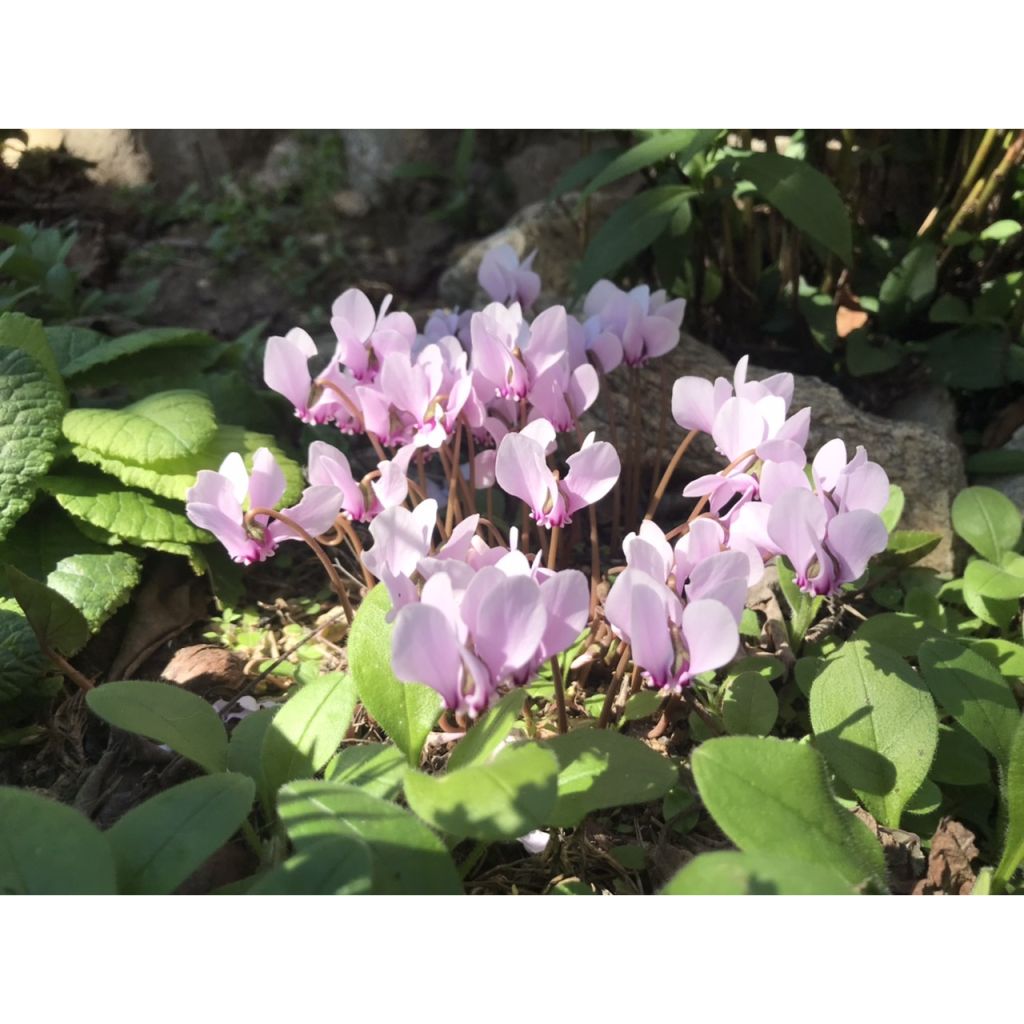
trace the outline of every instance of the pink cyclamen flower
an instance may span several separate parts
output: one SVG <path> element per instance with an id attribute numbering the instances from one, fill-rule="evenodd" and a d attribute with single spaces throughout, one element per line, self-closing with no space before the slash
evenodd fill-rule
<path id="1" fill-rule="evenodd" d="M 211 532 L 226 548 L 233 560 L 245 564 L 263 561 L 273 555 L 280 541 L 303 539 L 299 534 L 283 521 L 262 514 L 246 518 L 248 509 L 263 508 L 274 509 L 287 488 L 284 475 L 268 448 L 260 448 L 252 458 L 252 474 L 247 472 L 241 455 L 233 452 L 223 462 L 217 472 L 203 470 L 198 473 L 196 483 L 186 494 L 186 514 L 194 524 Z M 327 531 L 336 519 L 342 499 L 341 491 L 333 486 L 309 486 L 296 505 L 283 509 L 282 513 L 314 537 Z"/>
<path id="2" fill-rule="evenodd" d="M 335 388 L 347 394 L 354 405 L 355 395 L 352 381 L 346 378 L 333 359 L 316 378 L 311 375 L 308 364 L 310 359 L 318 354 L 316 344 L 307 332 L 299 328 L 293 328 L 284 337 L 276 336 L 268 340 L 264 357 L 264 379 L 268 387 L 287 398 L 292 404 L 299 419 L 309 424 L 321 424 L 336 421 L 344 428 L 352 418 L 351 413 Z"/>
<path id="3" fill-rule="evenodd" d="M 685 299 L 668 301 L 664 289 L 651 293 L 649 287 L 641 285 L 626 293 L 608 280 L 600 280 L 592 287 L 584 302 L 584 313 L 587 318 L 596 317 L 601 330 L 609 330 L 621 339 L 623 360 L 630 366 L 641 366 L 650 359 L 666 354 L 678 345 L 685 308 Z"/>
<path id="4" fill-rule="evenodd" d="M 479 267 L 477 278 L 480 285 L 493 301 L 501 303 L 518 302 L 525 310 L 530 308 L 539 295 L 541 284 L 539 275 L 531 269 L 537 253 L 534 249 L 521 263 L 514 248 L 508 244 L 502 244 L 487 251 Z"/>
<path id="5" fill-rule="evenodd" d="M 391 597 L 392 609 L 388 616 L 390 622 L 399 608 L 416 599 L 416 587 L 412 578 L 416 573 L 420 560 L 429 554 L 438 505 L 434 499 L 421 501 L 412 512 L 400 505 L 385 510 L 371 522 L 369 530 L 375 544 L 363 554 L 363 563 L 372 575 L 385 584 Z"/>
<path id="6" fill-rule="evenodd" d="M 341 511 L 349 519 L 356 522 L 370 523 L 381 511 L 404 503 L 408 493 L 408 467 L 414 449 L 411 445 L 399 450 L 393 459 L 379 462 L 377 479 L 356 482 L 347 458 L 341 451 L 323 441 L 315 441 L 309 446 L 307 474 L 311 484 L 337 487 L 342 495 Z"/>
<path id="7" fill-rule="evenodd" d="M 618 635 L 631 644 L 633 659 L 645 672 L 649 685 L 679 694 L 698 675 L 721 667 L 733 659 L 739 646 L 739 633 L 734 615 L 727 606 L 715 599 L 697 599 L 684 606 L 672 588 L 637 569 L 629 568 L 618 576 L 605 603 L 605 611 L 608 621 Z"/>
<path id="8" fill-rule="evenodd" d="M 782 494 L 773 505 L 767 519 L 767 532 L 778 552 L 785 555 L 794 568 L 797 586 L 806 593 L 817 596 L 835 594 L 844 583 L 852 582 L 862 576 L 871 557 L 885 549 L 889 536 L 880 515 L 865 509 L 858 509 L 830 516 L 818 497 L 811 490 L 794 489 Z"/>
<path id="9" fill-rule="evenodd" d="M 546 465 L 546 450 L 556 434 L 547 420 L 537 419 L 520 432 L 507 434 L 499 444 L 495 465 L 497 483 L 508 493 L 526 502 L 531 507 L 531 517 L 542 526 L 550 527 L 567 525 L 576 511 L 598 501 L 608 493 L 618 479 L 621 467 L 619 458 L 613 446 L 606 442 L 595 442 L 593 432 L 585 438 L 580 450 L 567 459 L 569 471 L 564 479 L 559 479 Z"/>
<path id="10" fill-rule="evenodd" d="M 390 352 L 410 353 L 416 340 L 415 323 L 407 313 L 401 312 L 388 313 L 392 295 L 387 295 L 382 302 L 379 313 L 375 314 L 372 303 L 363 292 L 357 289 L 349 289 L 336 299 L 332 306 L 331 325 L 337 337 L 337 359 L 349 368 L 357 381 L 366 382 L 375 379 L 380 361 Z"/>

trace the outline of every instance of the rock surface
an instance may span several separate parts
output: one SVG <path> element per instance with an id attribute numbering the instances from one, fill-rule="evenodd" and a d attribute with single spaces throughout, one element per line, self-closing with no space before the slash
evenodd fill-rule
<path id="1" fill-rule="evenodd" d="M 396 172 L 403 164 L 422 161 L 447 166 L 457 146 L 460 132 L 454 131 L 346 129 L 342 131 L 345 144 L 347 170 L 351 187 L 375 201 L 381 197 L 385 186 L 393 180 Z"/>
<path id="2" fill-rule="evenodd" d="M 994 477 L 978 479 L 976 482 L 1000 491 L 1009 498 L 1024 514 L 1024 474 L 1012 474 Z M 1008 451 L 1024 452 L 1024 426 L 1017 430 L 1003 447 Z"/>

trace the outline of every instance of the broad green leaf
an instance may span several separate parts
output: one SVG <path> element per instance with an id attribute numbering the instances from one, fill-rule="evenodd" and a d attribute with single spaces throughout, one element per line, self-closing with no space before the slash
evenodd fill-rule
<path id="1" fill-rule="evenodd" d="M 771 153 L 753 153 L 740 161 L 739 174 L 752 182 L 767 202 L 808 237 L 836 255 L 848 266 L 852 261 L 852 235 L 849 217 L 840 194 L 828 178 L 809 164 Z"/>
<path id="2" fill-rule="evenodd" d="M 352 677 L 338 673 L 331 673 L 303 686 L 293 693 L 269 725 L 263 742 L 262 765 L 263 779 L 270 793 L 293 779 L 311 777 L 324 766 L 337 751 L 350 725 L 357 699 Z"/>
<path id="3" fill-rule="evenodd" d="M 98 346 L 102 346 L 110 340 L 107 336 L 99 332 L 85 327 L 64 324 L 45 327 L 45 333 L 60 372 L 65 378 L 67 367 L 78 359 Z"/>
<path id="4" fill-rule="evenodd" d="M 223 771 L 227 763 L 228 738 L 224 726 L 216 712 L 206 701 L 194 694 L 167 683 L 143 681 L 116 681 L 106 683 L 88 692 L 86 700 L 91 710 L 110 724 L 167 745 L 174 751 L 212 773 Z"/>
<path id="5" fill-rule="evenodd" d="M 597 175 L 614 160 L 621 152 L 617 149 L 604 149 L 587 154 L 583 157 L 562 174 L 553 187 L 549 196 L 549 202 L 557 199 L 568 192 L 576 190 L 582 187 Z"/>
<path id="6" fill-rule="evenodd" d="M 732 851 L 702 853 L 676 873 L 662 891 L 662 895 L 853 895 L 857 892 L 842 874 L 826 865 L 769 855 Z"/>
<path id="7" fill-rule="evenodd" d="M 670 185 L 657 187 L 640 192 L 615 210 L 592 239 L 577 271 L 576 284 L 578 291 L 584 291 L 600 278 L 610 275 L 630 259 L 653 243 L 668 226 L 680 205 L 694 196 L 696 190 L 683 186 Z"/>
<path id="8" fill-rule="evenodd" d="M 1022 229 L 1021 225 L 1018 221 L 1010 219 L 1002 219 L 992 223 L 982 230 L 978 238 L 983 241 L 1002 241 L 1019 233 Z"/>
<path id="9" fill-rule="evenodd" d="M 1024 595 L 1024 557 L 1011 552 L 1002 556 L 997 565 L 983 559 L 974 559 L 968 563 L 964 575 L 965 592 L 968 588 L 984 599 L 996 601 L 1015 601 Z"/>
<path id="10" fill-rule="evenodd" d="M 39 482 L 75 520 L 106 532 L 114 543 L 126 542 L 146 546 L 154 542 L 185 545 L 210 541 L 209 534 L 193 526 L 184 515 L 165 508 L 152 498 L 140 492 L 124 490 L 112 480 L 49 476 Z"/>
<path id="11" fill-rule="evenodd" d="M 309 851 L 324 837 L 341 835 L 361 838 L 370 848 L 373 859 L 373 893 L 378 894 L 459 894 L 462 890 L 456 867 L 441 842 L 428 827 L 406 810 L 353 786 L 308 780 L 287 783 L 278 792 L 278 812 L 297 853 Z"/>
<path id="12" fill-rule="evenodd" d="M 52 650 L 71 656 L 79 652 L 88 641 L 90 633 L 88 624 L 83 616 L 65 597 L 41 583 L 27 576 L 10 565 L 4 571 L 8 585 L 34 632 L 41 648 L 45 651 Z"/>
<path id="13" fill-rule="evenodd" d="M 771 731 L 778 717 L 779 703 L 774 689 L 768 681 L 755 672 L 742 672 L 726 686 L 722 707 L 722 714 L 727 731 L 732 734 L 767 735 Z"/>
<path id="14" fill-rule="evenodd" d="M 1005 553 L 1013 551 L 1021 537 L 1022 527 L 1021 513 L 1009 498 L 993 488 L 977 486 L 967 488 L 956 495 L 952 507 L 952 522 L 955 532 L 965 540 L 984 558 L 991 562 L 997 562 Z"/>
<path id="15" fill-rule="evenodd" d="M 694 751 L 691 761 L 694 777 L 705 806 L 725 833 L 744 852 L 805 862 L 832 869 L 857 889 L 866 885 L 881 889 L 886 869 L 881 847 L 864 824 L 837 803 L 832 793 L 823 757 L 809 745 L 767 737 L 721 737 L 706 741 Z"/>
<path id="16" fill-rule="evenodd" d="M 1001 675 L 1012 678 L 1024 678 L 1024 646 L 999 638 L 969 639 L 963 641 L 973 650 L 983 656 L 998 669 Z"/>
<path id="17" fill-rule="evenodd" d="M 1002 786 L 1007 809 L 1007 827 L 1002 855 L 993 879 L 993 887 L 997 892 L 1002 890 L 1024 859 L 1024 718 L 1021 718 L 1014 733 Z"/>
<path id="18" fill-rule="evenodd" d="M 261 878 L 255 886 L 247 891 L 249 895 L 352 895 L 369 893 L 372 885 L 372 856 L 369 846 L 356 836 L 335 835 L 323 838 L 302 852 L 293 856 Z"/>
<path id="19" fill-rule="evenodd" d="M 443 705 L 441 696 L 430 687 L 415 683 L 402 683 L 391 670 L 391 625 L 385 621 L 391 606 L 386 586 L 378 584 L 365 597 L 357 612 L 351 627 L 348 644 L 349 665 L 360 699 L 368 711 L 405 755 L 411 765 L 417 766 L 427 736 L 438 720 Z"/>
<path id="20" fill-rule="evenodd" d="M 623 724 L 632 721 L 636 721 L 651 717 L 659 710 L 664 700 L 664 695 L 653 690 L 642 690 L 628 698 L 621 719 Z"/>
<path id="21" fill-rule="evenodd" d="M 886 276 L 879 291 L 880 311 L 881 320 L 884 327 L 891 330 L 896 328 L 926 305 L 935 291 L 937 275 L 938 248 L 932 241 L 918 241 L 895 268 Z"/>
<path id="22" fill-rule="evenodd" d="M 964 577 L 951 581 L 952 584 L 960 584 L 959 596 L 972 614 L 982 622 L 995 626 L 1003 633 L 1007 632 L 1013 619 L 1019 612 L 1019 602 L 1012 598 L 999 600 L 981 595 L 971 583 L 975 581 L 988 582 L 995 574 L 990 570 L 972 571 L 970 582 Z M 951 588 L 947 593 L 954 594 L 957 592 Z"/>
<path id="23" fill-rule="evenodd" d="M 559 827 L 575 827 L 590 812 L 601 809 L 649 802 L 664 796 L 677 782 L 677 769 L 672 762 L 640 741 L 609 730 L 581 728 L 544 742 L 543 746 L 554 752 L 559 762 L 558 799 L 547 824 Z"/>
<path id="24" fill-rule="evenodd" d="M 451 772 L 463 767 L 484 763 L 500 746 L 509 735 L 519 718 L 527 695 L 523 688 L 515 688 L 504 696 L 479 719 L 473 723 L 463 739 L 456 744 L 449 757 L 447 770 Z"/>
<path id="25" fill-rule="evenodd" d="M 999 387 L 1006 384 L 1008 369 L 1012 369 L 1013 348 L 1009 350 L 1010 364 L 1007 360 L 1008 340 L 1005 327 L 980 324 L 970 324 L 931 338 L 927 343 L 925 358 L 933 376 L 940 382 L 955 390 L 973 391 Z"/>
<path id="26" fill-rule="evenodd" d="M 401 791 L 407 767 L 406 759 L 400 750 L 392 744 L 369 743 L 347 747 L 329 762 L 323 774 L 328 781 L 357 787 L 380 799 L 393 800 Z"/>
<path id="27" fill-rule="evenodd" d="M 37 483 L 52 463 L 60 434 L 60 422 L 64 407 L 62 394 L 39 362 L 22 350 L 0 346 L 0 541 L 4 538 L 20 517 L 27 511 L 35 496 Z"/>
<path id="28" fill-rule="evenodd" d="M 881 513 L 884 525 L 890 534 L 895 530 L 901 518 L 905 505 L 905 495 L 903 490 L 899 485 L 890 484 L 888 501 Z"/>
<path id="29" fill-rule="evenodd" d="M 490 841 L 514 839 L 544 824 L 552 811 L 558 794 L 559 763 L 553 753 L 532 743 L 525 743 L 504 748 L 491 762 L 472 764 L 442 776 L 431 776 L 412 770 L 405 777 L 404 786 L 406 798 L 412 810 L 434 828 L 455 836 Z"/>
<path id="30" fill-rule="evenodd" d="M 919 658 L 922 674 L 936 701 L 1005 768 L 1008 762 L 1013 736 L 1021 715 L 1010 685 L 988 661 L 979 654 L 949 640 L 931 640 L 921 646 Z"/>
<path id="31" fill-rule="evenodd" d="M 938 546 L 942 539 L 940 534 L 926 531 L 893 530 L 890 535 L 886 550 L 879 560 L 889 566 L 910 566 L 924 557 Z"/>
<path id="32" fill-rule="evenodd" d="M 257 794 L 272 807 L 273 791 L 268 790 L 263 777 L 262 758 L 264 738 L 274 717 L 281 707 L 265 707 L 247 716 L 237 723 L 230 734 L 226 764 L 228 771 L 245 774 L 252 779 L 256 787 Z"/>
<path id="33" fill-rule="evenodd" d="M 248 431 L 241 427 L 222 425 L 199 452 L 177 459 L 153 462 L 145 466 L 107 457 L 82 446 L 75 446 L 72 451 L 80 461 L 95 466 L 129 486 L 148 490 L 162 497 L 184 502 L 188 490 L 195 484 L 198 472 L 204 469 L 217 470 L 228 455 L 235 451 L 242 454 L 247 468 L 251 473 L 253 456 L 259 448 L 269 448 L 285 475 L 286 489 L 280 502 L 285 506 L 298 500 L 305 485 L 300 466 L 283 453 L 271 436 Z"/>
<path id="34" fill-rule="evenodd" d="M 776 564 L 780 588 L 791 613 L 789 624 L 790 639 L 794 650 L 799 651 L 804 635 L 817 616 L 823 604 L 823 597 L 813 597 L 805 593 L 796 585 L 794 571 L 783 557 L 779 556 L 776 560 Z"/>
<path id="35" fill-rule="evenodd" d="M 817 657 L 802 657 L 795 662 L 794 669 L 794 676 L 798 687 L 805 696 L 809 697 L 814 682 L 824 669 L 827 664 L 826 659 Z"/>
<path id="36" fill-rule="evenodd" d="M 239 774 L 218 773 L 192 780 L 168 789 L 127 812 L 107 833 L 116 860 L 119 885 L 123 894 L 170 894 L 214 853 L 231 838 L 248 816 L 254 798 L 254 787 L 251 779 Z"/>
<path id="37" fill-rule="evenodd" d="M 0 348 L 18 349 L 26 353 L 41 366 L 61 398 L 62 403 L 66 405 L 67 397 L 63 379 L 45 330 L 41 322 L 19 313 L 5 313 L 0 316 Z"/>
<path id="38" fill-rule="evenodd" d="M 1024 474 L 1024 450 L 1001 448 L 993 450 L 979 451 L 967 457 L 966 468 L 969 474 L 984 475 L 1011 475 Z"/>
<path id="39" fill-rule="evenodd" d="M 581 199 L 601 188 L 662 161 L 673 155 L 681 166 L 687 163 L 692 156 L 711 145 L 720 133 L 718 129 L 683 129 L 658 132 L 622 153 L 605 166 L 581 192 Z"/>
<path id="40" fill-rule="evenodd" d="M 922 644 L 928 639 L 941 638 L 944 634 L 926 622 L 921 616 L 905 612 L 887 612 L 873 615 L 854 632 L 853 639 L 883 646 L 904 657 L 914 657 Z"/>
<path id="41" fill-rule="evenodd" d="M 50 667 L 48 659 L 43 655 L 36 637 L 23 612 L 14 599 L 0 598 L 0 705 L 31 693 Z"/>
<path id="42" fill-rule="evenodd" d="M 87 344 L 81 339 L 64 340 L 66 361 L 61 366 L 64 376 L 69 378 L 82 374 L 98 366 L 105 365 L 144 351 L 172 348 L 204 348 L 217 346 L 216 340 L 206 333 L 187 328 L 169 327 L 150 328 L 115 338 L 103 338 L 99 343 Z"/>
<path id="43" fill-rule="evenodd" d="M 888 372 L 900 364 L 907 354 L 903 345 L 886 336 L 872 334 L 866 329 L 860 329 L 850 333 L 845 340 L 845 347 L 847 368 L 852 376 L 859 377 Z"/>
<path id="44" fill-rule="evenodd" d="M 66 414 L 63 421 L 64 436 L 73 444 L 90 450 L 103 457 L 142 465 L 183 458 L 198 453 L 213 439 L 217 427 L 211 401 L 204 394 L 194 391 L 179 390 L 157 393 L 122 409 L 75 409 Z"/>
<path id="45" fill-rule="evenodd" d="M 958 297 L 946 293 L 939 295 L 929 310 L 928 318 L 930 322 L 942 324 L 963 324 L 969 322 L 971 318 L 970 308 L 967 302 Z"/>
<path id="46" fill-rule="evenodd" d="M 879 822 L 891 828 L 898 828 L 902 810 L 927 776 L 939 737 L 936 708 L 926 686 L 896 653 L 880 644 L 852 641 L 847 643 L 839 656 L 832 658 L 813 686 L 810 697 L 810 714 L 816 745 L 840 779 L 850 786 Z"/>
<path id="47" fill-rule="evenodd" d="M 94 632 L 107 621 L 114 612 L 126 602 L 141 576 L 141 564 L 136 557 L 125 552 L 112 552 L 108 554 L 78 554 L 60 560 L 47 578 L 48 587 L 60 594 L 82 613 L 90 629 Z"/>
<path id="48" fill-rule="evenodd" d="M 935 757 L 928 776 L 938 783 L 961 786 L 984 785 L 991 781 L 991 770 L 988 756 L 983 747 L 958 723 L 940 723 Z"/>
<path id="49" fill-rule="evenodd" d="M 112 894 L 116 892 L 114 860 L 106 837 L 77 810 L 32 792 L 5 786 L 0 788 L 0 894 L 57 895 Z"/>

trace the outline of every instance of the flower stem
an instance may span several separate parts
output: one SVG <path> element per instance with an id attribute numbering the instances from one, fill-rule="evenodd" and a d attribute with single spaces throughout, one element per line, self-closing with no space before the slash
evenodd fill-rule
<path id="1" fill-rule="evenodd" d="M 550 663 L 552 671 L 557 709 L 559 733 L 563 735 L 568 732 L 568 727 L 563 678 L 558 656 L 550 658 Z"/>
<path id="2" fill-rule="evenodd" d="M 547 561 L 548 569 L 552 571 L 557 571 L 557 565 L 558 547 L 561 529 L 559 526 L 554 526 L 551 530 Z"/>
<path id="3" fill-rule="evenodd" d="M 649 520 L 653 518 L 658 506 L 666 491 L 673 475 L 688 449 L 700 431 L 695 428 L 688 433 L 679 444 L 653 494 L 644 518 Z"/>
<path id="4" fill-rule="evenodd" d="M 631 652 L 629 644 L 623 644 L 621 649 L 620 658 L 608 687 L 598 722 L 597 728 L 602 729 L 607 727 L 610 721 L 611 713 Z"/>

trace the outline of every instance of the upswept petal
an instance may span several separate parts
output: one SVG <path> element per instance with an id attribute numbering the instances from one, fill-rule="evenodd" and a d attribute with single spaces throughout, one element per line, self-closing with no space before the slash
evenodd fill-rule
<path id="1" fill-rule="evenodd" d="M 392 669 L 399 680 L 426 684 L 440 693 L 449 709 L 457 709 L 462 702 L 463 652 L 453 628 L 443 611 L 428 604 L 417 603 L 404 606 L 395 618 L 392 639 Z"/>
<path id="2" fill-rule="evenodd" d="M 264 357 L 264 380 L 268 387 L 287 398 L 300 416 L 306 413 L 312 384 L 312 380 L 308 365 L 308 360 L 318 352 L 316 346 L 309 334 L 300 328 L 294 328 L 283 337 L 276 336 L 268 339 Z"/>
<path id="3" fill-rule="evenodd" d="M 557 501 L 558 493 L 556 481 L 546 463 L 542 447 L 535 439 L 520 432 L 506 435 L 498 447 L 495 465 L 495 473 L 497 481 L 504 491 L 526 502 L 536 514 L 542 514 L 546 504 Z"/>
<path id="4" fill-rule="evenodd" d="M 560 487 L 566 497 L 566 506 L 569 515 L 582 508 L 598 501 L 610 491 L 618 479 L 621 471 L 621 463 L 614 446 L 607 442 L 596 442 L 582 448 L 567 459 L 569 470 Z"/>
<path id="5" fill-rule="evenodd" d="M 341 490 L 332 486 L 311 486 L 306 488 L 297 504 L 281 511 L 313 537 L 327 532 L 334 523 L 340 511 L 343 498 Z M 284 540 L 298 540 L 302 537 L 287 524 L 275 518 L 267 528 L 267 534 L 277 542 Z"/>
<path id="6" fill-rule="evenodd" d="M 888 533 L 880 516 L 873 512 L 863 509 L 837 514 L 828 525 L 827 545 L 839 564 L 839 582 L 851 582 L 863 575 L 870 557 L 885 550 L 888 540 Z"/>
<path id="7" fill-rule="evenodd" d="M 730 610 L 721 602 L 713 600 L 698 600 L 690 603 L 683 609 L 681 632 L 689 654 L 689 666 L 687 672 L 689 678 L 720 668 L 733 659 L 739 647 L 739 637 L 737 624 Z"/>
<path id="8" fill-rule="evenodd" d="M 254 453 L 252 461 L 253 468 L 249 480 L 248 490 L 251 507 L 275 508 L 286 490 L 286 482 L 283 473 L 270 450 L 264 447 L 259 449 Z"/>

